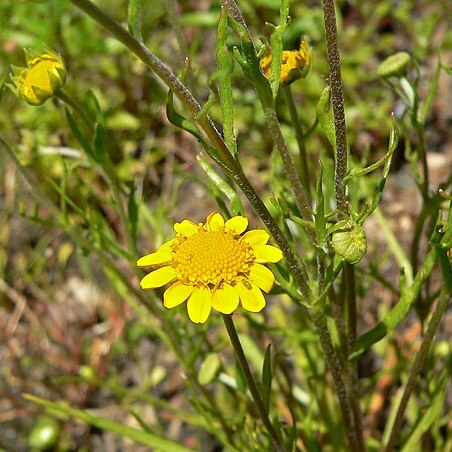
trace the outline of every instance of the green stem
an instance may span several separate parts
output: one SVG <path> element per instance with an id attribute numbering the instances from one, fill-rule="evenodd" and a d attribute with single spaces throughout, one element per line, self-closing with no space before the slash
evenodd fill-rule
<path id="1" fill-rule="evenodd" d="M 94 120 L 90 118 L 80 104 L 71 96 L 64 90 L 60 88 L 60 90 L 55 91 L 54 95 L 64 103 L 68 105 L 83 121 L 87 127 L 91 132 L 94 130 Z"/>
<path id="2" fill-rule="evenodd" d="M 300 162 L 300 175 L 302 183 L 306 190 L 306 197 L 310 206 L 311 204 L 311 186 L 305 141 L 301 124 L 290 85 L 288 85 L 282 89 L 288 106 L 292 124 L 293 125 L 299 150 Z"/>
<path id="3" fill-rule="evenodd" d="M 258 411 L 263 423 L 271 438 L 273 444 L 274 450 L 282 452 L 285 450 L 282 444 L 279 436 L 272 424 L 270 420 L 266 409 L 258 390 L 250 369 L 234 324 L 231 315 L 223 314 L 223 320 L 235 352 L 236 358 L 245 377 L 252 397 L 257 407 Z"/>
<path id="4" fill-rule="evenodd" d="M 314 308 L 309 312 L 313 321 L 316 333 L 319 338 L 323 353 L 333 378 L 333 380 L 343 419 L 347 436 L 350 446 L 353 451 L 360 451 L 360 449 L 355 427 L 352 406 L 350 402 L 350 396 L 345 384 L 340 360 L 333 346 L 325 315 L 322 309 Z"/>

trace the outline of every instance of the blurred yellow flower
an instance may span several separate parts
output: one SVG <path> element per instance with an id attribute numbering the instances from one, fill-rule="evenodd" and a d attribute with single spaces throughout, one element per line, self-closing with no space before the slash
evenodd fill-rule
<path id="1" fill-rule="evenodd" d="M 211 213 L 204 224 L 196 224 L 186 219 L 174 225 L 176 237 L 162 245 L 157 252 L 144 256 L 137 261 L 137 266 L 142 267 L 154 266 L 156 269 L 144 277 L 140 282 L 142 289 L 152 289 L 163 286 L 168 283 L 173 283 L 164 293 L 164 306 L 171 309 L 187 300 L 187 309 L 189 317 L 193 323 L 204 323 L 208 318 L 212 308 L 224 314 L 230 314 L 238 308 L 239 302 L 247 311 L 260 312 L 266 304 L 262 291 L 269 292 L 275 282 L 274 274 L 262 263 L 274 263 L 282 260 L 282 252 L 274 246 L 268 245 L 269 235 L 265 230 L 251 230 L 242 235 L 248 225 L 248 219 L 238 215 L 226 221 L 219 213 Z"/>
<path id="2" fill-rule="evenodd" d="M 301 42 L 299 50 L 287 51 L 282 52 L 282 61 L 280 77 L 280 84 L 283 86 L 287 85 L 300 78 L 306 77 L 310 69 L 311 63 L 311 57 L 309 48 L 306 40 L 304 38 Z M 271 74 L 271 62 L 272 58 L 270 49 L 267 49 L 267 53 L 260 59 L 260 65 L 265 76 L 269 78 Z"/>
<path id="3" fill-rule="evenodd" d="M 66 71 L 64 62 L 58 54 L 50 50 L 42 54 L 37 53 L 29 50 L 25 50 L 27 67 L 12 67 L 14 75 L 10 75 L 14 85 L 12 88 L 16 95 L 24 100 L 28 103 L 36 106 L 41 105 L 47 100 L 54 95 L 55 91 L 63 87 L 66 79 Z"/>

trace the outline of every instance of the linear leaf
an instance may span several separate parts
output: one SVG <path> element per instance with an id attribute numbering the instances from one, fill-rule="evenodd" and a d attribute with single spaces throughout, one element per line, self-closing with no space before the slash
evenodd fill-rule
<path id="1" fill-rule="evenodd" d="M 157 451 L 166 452 L 188 452 L 192 450 L 177 443 L 167 439 L 139 429 L 132 427 L 98 416 L 92 414 L 87 411 L 75 409 L 70 407 L 64 403 L 54 402 L 37 397 L 30 394 L 22 394 L 25 399 L 44 407 L 51 409 L 70 416 L 94 426 L 120 435 L 120 436 L 129 438 L 137 443 L 152 447 Z"/>

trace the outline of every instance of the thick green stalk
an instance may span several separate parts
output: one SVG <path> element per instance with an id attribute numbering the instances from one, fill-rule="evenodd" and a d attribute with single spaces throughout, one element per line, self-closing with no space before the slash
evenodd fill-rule
<path id="1" fill-rule="evenodd" d="M 223 317 L 224 323 L 231 341 L 238 362 L 247 382 L 251 395 L 257 407 L 260 416 L 263 422 L 265 427 L 271 438 L 274 450 L 280 452 L 284 452 L 285 449 L 281 443 L 280 437 L 269 419 L 268 414 L 258 390 L 250 369 L 234 324 L 231 315 L 224 314 Z"/>

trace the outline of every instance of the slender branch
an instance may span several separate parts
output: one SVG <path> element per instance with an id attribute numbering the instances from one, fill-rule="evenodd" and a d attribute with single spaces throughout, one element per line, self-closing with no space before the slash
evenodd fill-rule
<path id="1" fill-rule="evenodd" d="M 231 315 L 223 314 L 223 320 L 235 352 L 236 358 L 245 377 L 251 394 L 253 399 L 256 404 L 259 414 L 272 440 L 274 450 L 282 452 L 285 450 L 282 444 L 279 436 L 272 424 L 268 416 L 268 414 L 258 390 L 250 369 L 234 324 Z"/>

